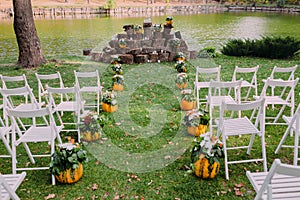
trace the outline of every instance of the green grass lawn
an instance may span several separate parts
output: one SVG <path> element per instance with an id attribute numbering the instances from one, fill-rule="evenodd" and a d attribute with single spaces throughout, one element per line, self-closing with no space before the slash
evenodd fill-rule
<path id="1" fill-rule="evenodd" d="M 209 180 L 202 180 L 191 174 L 186 174 L 190 164 L 190 151 L 193 137 L 188 135 L 185 128 L 181 123 L 185 113 L 180 110 L 179 101 L 181 96 L 180 91 L 175 88 L 175 78 L 177 73 L 173 63 L 149 64 L 138 65 L 124 65 L 125 90 L 118 93 L 119 110 L 115 113 L 100 113 L 107 118 L 103 131 L 102 140 L 91 144 L 86 145 L 89 155 L 89 162 L 84 165 L 84 174 L 80 181 L 71 185 L 58 184 L 55 186 L 51 186 L 51 177 L 49 171 L 28 171 L 26 178 L 17 191 L 21 199 L 43 199 L 53 193 L 56 199 L 171 199 L 191 200 L 196 199 L 253 199 L 255 193 L 246 176 L 246 170 L 255 171 L 262 171 L 262 163 L 230 165 L 230 181 L 225 180 L 223 160 L 221 160 L 221 171 L 215 179 Z M 98 69 L 101 74 L 101 79 L 106 89 L 111 89 L 112 70 L 108 64 L 92 62 L 88 57 L 65 57 L 50 59 L 48 63 L 36 69 L 17 69 L 14 65 L 15 59 L 7 58 L 0 60 L 1 75 L 16 75 L 25 74 L 35 94 L 37 94 L 37 83 L 34 73 L 53 73 L 59 70 L 66 86 L 72 86 L 75 80 L 73 70 L 84 71 Z M 190 61 L 191 65 L 188 69 L 190 79 L 189 88 L 193 89 L 192 85 L 195 77 L 195 66 L 209 67 L 222 66 L 222 80 L 230 80 L 235 66 L 246 67 L 261 65 L 258 73 L 259 93 L 263 86 L 262 79 L 267 78 L 274 66 L 289 67 L 299 64 L 299 60 L 273 60 L 257 58 L 245 58 L 221 56 L 213 59 L 198 59 Z M 267 126 L 265 134 L 268 164 L 268 169 L 275 158 L 280 158 L 282 162 L 291 163 L 293 158 L 293 153 L 292 149 L 283 148 L 278 155 L 273 154 L 287 126 Z M 0 173 L 12 173 L 10 158 L 0 158 Z M 32 151 L 49 151 L 49 149 L 38 145 L 30 145 Z M 254 145 L 252 156 L 260 154 L 259 138 L 256 139 L 258 145 Z M 244 151 L 229 152 L 229 156 L 245 157 Z M 300 103 L 298 85 L 295 94 L 296 107 Z M 248 139 L 236 137 L 229 142 L 238 143 Z M 21 145 L 18 149 L 18 154 L 26 154 Z M 6 153 L 2 142 L 0 148 L 0 154 Z M 27 163 L 28 159 L 20 159 L 19 163 Z M 47 164 L 47 160 L 39 160 L 39 163 Z M 294 77 L 299 77 L 299 67 Z M 289 138 L 287 142 L 292 143 L 294 138 Z M 63 140 L 69 134 L 65 133 L 62 136 Z M 270 108 L 266 112 L 273 112 Z"/>

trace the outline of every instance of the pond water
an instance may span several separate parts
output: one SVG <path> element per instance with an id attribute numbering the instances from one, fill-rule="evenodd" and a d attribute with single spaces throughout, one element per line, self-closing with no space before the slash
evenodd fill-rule
<path id="1" fill-rule="evenodd" d="M 228 12 L 226 13 L 210 13 L 191 15 L 173 15 L 174 27 L 174 31 L 180 31 L 183 38 L 189 44 L 189 49 L 196 50 L 209 46 L 213 46 L 219 49 L 229 38 L 247 38 L 254 39 L 269 35 L 293 36 L 300 39 L 300 15 L 290 15 L 274 13 L 262 13 L 240 12 L 236 13 Z M 125 17 L 121 18 L 115 17 L 89 16 L 89 17 L 66 19 L 59 18 L 53 19 L 35 19 L 35 23 L 42 46 L 43 51 L 46 56 L 61 55 L 82 55 L 82 50 L 87 48 L 102 49 L 113 36 L 123 31 L 122 26 L 128 24 L 138 24 L 142 25 L 145 17 Z M 14 57 L 18 55 L 18 50 L 13 27 L 13 19 L 2 19 L 0 22 L 0 57 Z M 153 23 L 164 23 L 166 16 L 155 16 L 151 18 Z"/>

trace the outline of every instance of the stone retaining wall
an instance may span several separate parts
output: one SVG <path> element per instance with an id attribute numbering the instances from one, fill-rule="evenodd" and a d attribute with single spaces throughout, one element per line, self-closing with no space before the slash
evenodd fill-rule
<path id="1" fill-rule="evenodd" d="M 101 62 L 110 63 L 114 58 L 118 57 L 122 63 L 127 64 L 137 63 L 154 62 L 159 62 L 174 61 L 174 57 L 180 52 L 184 54 L 188 59 L 194 59 L 197 55 L 196 51 L 189 50 L 186 42 L 182 39 L 180 31 L 172 32 L 173 24 L 165 25 L 162 29 L 161 25 L 157 24 L 153 26 L 149 18 L 144 20 L 142 32 L 135 30 L 134 25 L 127 25 L 123 26 L 124 32 L 117 35 L 110 41 L 109 41 L 107 46 L 103 48 L 103 52 L 91 52 L 92 60 Z M 159 27 L 159 29 L 156 29 L 153 27 Z"/>

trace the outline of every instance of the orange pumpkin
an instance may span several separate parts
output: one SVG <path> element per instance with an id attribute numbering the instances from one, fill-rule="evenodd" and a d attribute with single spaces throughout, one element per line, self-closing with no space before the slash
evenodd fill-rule
<path id="1" fill-rule="evenodd" d="M 113 90 L 118 91 L 123 91 L 123 87 L 124 89 L 123 85 L 115 83 L 113 85 Z"/>
<path id="2" fill-rule="evenodd" d="M 60 174 L 56 176 L 55 176 L 57 180 L 61 183 L 74 183 L 76 182 L 82 177 L 83 173 L 83 166 L 80 162 L 79 165 L 79 167 L 75 169 L 68 169 L 65 171 L 60 172 Z"/>
<path id="3" fill-rule="evenodd" d="M 102 103 L 102 109 L 106 112 L 113 112 L 117 111 L 118 106 L 117 105 L 113 105 L 107 104 L 103 102 Z"/>
<path id="4" fill-rule="evenodd" d="M 180 105 L 182 110 L 187 111 L 187 110 L 191 110 L 195 108 L 195 102 L 194 101 L 190 102 L 183 99 L 182 98 Z"/>
<path id="5" fill-rule="evenodd" d="M 189 126 L 187 131 L 188 131 L 189 134 L 195 136 L 200 136 L 202 134 L 206 133 L 206 132 L 208 128 L 208 127 L 209 126 L 205 125 L 200 124 L 200 125 L 196 127 L 192 126 Z"/>

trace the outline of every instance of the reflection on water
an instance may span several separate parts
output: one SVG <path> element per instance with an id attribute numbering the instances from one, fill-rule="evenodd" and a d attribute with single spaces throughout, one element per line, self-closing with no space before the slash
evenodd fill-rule
<path id="1" fill-rule="evenodd" d="M 262 17 L 256 17 L 248 16 L 250 17 L 245 17 L 240 19 L 236 25 L 235 34 L 236 38 L 237 37 L 243 36 L 243 38 L 250 38 L 255 39 L 259 38 L 266 32 L 267 26 L 267 19 Z"/>
<path id="2" fill-rule="evenodd" d="M 188 44 L 190 50 L 197 50 L 209 46 L 214 46 L 220 48 L 229 38 L 246 38 L 255 39 L 265 35 L 276 35 L 300 37 L 300 23 L 299 16 L 295 15 L 286 15 L 271 13 L 207 13 L 209 14 L 185 15 L 174 15 L 174 31 L 180 31 L 183 38 Z M 42 46 L 45 55 L 82 55 L 82 50 L 88 48 L 98 49 L 101 50 L 107 43 L 113 35 L 123 32 L 122 25 L 129 24 L 138 24 L 142 25 L 144 17 L 129 17 L 125 18 L 113 17 L 96 17 L 92 18 L 50 19 L 36 19 L 35 23 Z M 0 21 L 0 57 L 5 56 L 17 56 L 18 50 L 11 19 Z M 164 23 L 166 16 L 152 16 L 152 24 Z"/>

